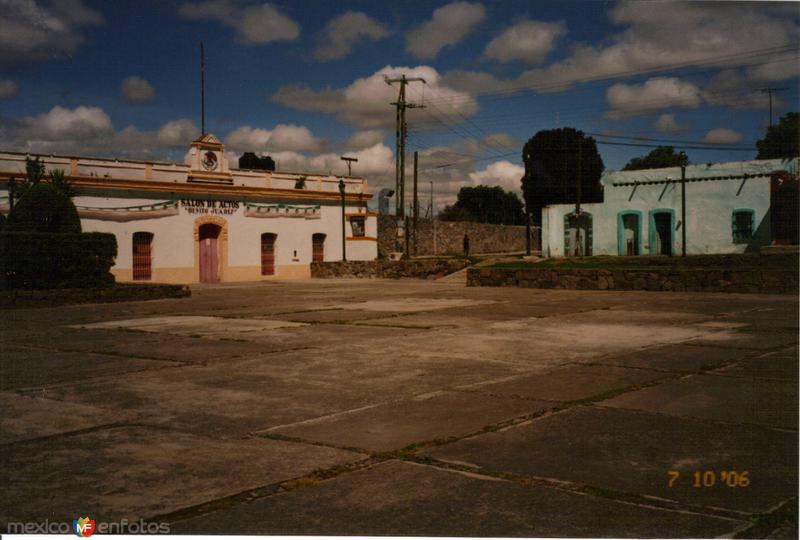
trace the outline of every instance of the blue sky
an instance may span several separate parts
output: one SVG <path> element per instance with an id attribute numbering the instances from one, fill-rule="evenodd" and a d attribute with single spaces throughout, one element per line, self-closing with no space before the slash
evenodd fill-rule
<path id="1" fill-rule="evenodd" d="M 183 160 L 189 141 L 199 135 L 199 42 L 206 49 L 206 127 L 225 142 L 232 158 L 247 150 L 273 155 L 282 169 L 340 173 L 345 169 L 337 157 L 346 153 L 360 157 L 353 172 L 367 176 L 373 186 L 391 186 L 394 181 L 394 89 L 383 83 L 383 75 L 423 76 L 429 84 L 409 86 L 409 99 L 427 107 L 409 112 L 409 151 L 419 150 L 423 181 L 433 181 L 438 205 L 451 201 L 460 186 L 482 183 L 517 189 L 521 168 L 520 152 L 525 140 L 543 128 L 576 127 L 607 143 L 652 144 L 671 139 L 708 147 L 686 150 L 692 162 L 729 161 L 755 158 L 754 142 L 762 136 L 768 119 L 766 87 L 782 88 L 773 101 L 775 119 L 798 106 L 798 47 L 800 3 L 700 3 L 574 1 L 344 2 L 305 1 L 265 3 L 242 0 L 200 0 L 186 1 L 0 0 L 0 150 Z M 599 145 L 607 169 L 618 169 L 650 148 L 615 144 Z"/>

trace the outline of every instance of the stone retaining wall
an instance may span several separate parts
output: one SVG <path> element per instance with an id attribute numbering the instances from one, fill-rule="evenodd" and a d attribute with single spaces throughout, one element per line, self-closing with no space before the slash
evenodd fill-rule
<path id="1" fill-rule="evenodd" d="M 395 279 L 404 278 L 433 279 L 445 276 L 465 268 L 471 264 L 468 259 L 430 259 L 425 260 L 390 261 L 388 260 L 316 262 L 311 264 L 311 276 L 315 278 L 391 278 Z"/>
<path id="2" fill-rule="evenodd" d="M 524 251 L 526 247 L 524 226 L 501 225 L 470 222 L 453 222 L 425 219 L 419 219 L 417 227 L 417 256 L 431 256 L 463 253 L 463 238 L 466 233 L 470 237 L 470 253 L 503 253 Z M 391 252 L 404 250 L 404 246 L 397 247 L 397 223 L 394 216 L 380 215 L 378 223 L 378 244 L 379 256 L 386 257 Z M 532 226 L 532 250 L 536 251 L 540 250 L 540 229 Z M 413 246 L 413 234 L 409 239 Z"/>
<path id="3" fill-rule="evenodd" d="M 798 273 L 792 270 L 772 269 L 737 269 L 733 270 L 692 268 L 647 270 L 612 269 L 492 268 L 470 268 L 467 273 L 467 286 L 513 286 L 529 288 L 596 290 L 628 290 L 749 293 L 777 294 L 798 293 Z"/>

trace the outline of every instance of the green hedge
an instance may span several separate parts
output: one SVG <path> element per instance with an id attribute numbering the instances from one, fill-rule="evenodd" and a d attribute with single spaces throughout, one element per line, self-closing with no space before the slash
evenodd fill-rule
<path id="1" fill-rule="evenodd" d="M 48 183 L 39 183 L 28 188 L 14 206 L 9 215 L 4 230 L 18 232 L 33 231 L 43 233 L 80 233 L 82 229 L 79 215 L 71 199 L 52 185 Z"/>
<path id="2" fill-rule="evenodd" d="M 117 245 L 115 235 L 106 233 L 48 233 L 26 232 L 2 232 L 0 236 L 0 288 L 13 289 L 40 289 L 109 287 L 114 285 L 114 277 L 109 271 L 117 254 Z"/>

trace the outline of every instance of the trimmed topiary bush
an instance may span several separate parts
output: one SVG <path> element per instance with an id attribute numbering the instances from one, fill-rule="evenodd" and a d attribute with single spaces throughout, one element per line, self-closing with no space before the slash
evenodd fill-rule
<path id="1" fill-rule="evenodd" d="M 114 276 L 109 272 L 117 253 L 116 236 L 108 233 L 48 233 L 26 232 L 2 232 L 0 236 L 0 288 L 19 289 L 96 288 L 114 286 Z"/>
<path id="2" fill-rule="evenodd" d="M 80 233 L 82 229 L 79 215 L 70 198 L 50 183 L 40 183 L 30 186 L 16 203 L 7 220 L 5 231 L 10 232 L 67 233 Z"/>

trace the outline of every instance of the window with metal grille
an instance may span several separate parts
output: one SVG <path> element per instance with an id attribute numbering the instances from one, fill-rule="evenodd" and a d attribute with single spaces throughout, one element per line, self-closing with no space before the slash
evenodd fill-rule
<path id="1" fill-rule="evenodd" d="M 152 247 L 153 233 L 145 232 L 137 232 L 133 234 L 132 244 L 133 268 L 133 280 L 150 280 L 152 277 Z"/>
<path id="2" fill-rule="evenodd" d="M 753 236 L 755 227 L 755 214 L 754 210 L 748 209 L 736 209 L 732 215 L 732 234 L 734 243 L 747 243 L 753 240 Z"/>
<path id="3" fill-rule="evenodd" d="M 353 237 L 365 237 L 365 217 L 351 217 L 350 219 L 352 234 Z"/>
<path id="4" fill-rule="evenodd" d="M 277 235 L 273 233 L 263 233 L 261 236 L 261 275 L 275 275 L 275 246 Z"/>

